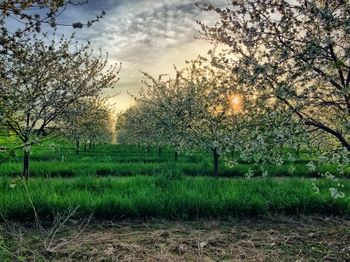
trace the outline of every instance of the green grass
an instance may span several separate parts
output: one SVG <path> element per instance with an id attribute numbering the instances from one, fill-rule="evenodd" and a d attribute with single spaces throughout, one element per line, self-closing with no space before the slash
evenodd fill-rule
<path id="1" fill-rule="evenodd" d="M 151 152 L 148 154 L 145 147 L 118 145 L 99 145 L 94 149 L 83 150 L 79 155 L 75 154 L 74 146 L 64 141 L 55 141 L 55 143 L 49 142 L 42 145 L 34 146 L 31 158 L 31 177 L 71 177 L 88 175 L 107 176 L 153 175 L 165 172 L 171 172 L 180 173 L 191 176 L 210 176 L 212 173 L 212 157 L 210 153 L 206 152 L 188 154 L 180 153 L 178 161 L 174 162 L 174 150 L 167 148 L 162 148 L 162 152 L 159 157 L 157 148 L 151 148 Z M 306 163 L 310 160 L 302 156 L 294 163 L 288 163 L 282 166 L 266 165 L 253 165 L 238 159 L 238 164 L 232 168 L 226 166 L 223 156 L 220 162 L 220 176 L 225 177 L 242 177 L 249 172 L 249 168 L 253 170 L 255 176 L 261 176 L 262 172 L 262 167 L 268 171 L 268 175 L 274 177 L 319 177 L 319 174 L 327 171 L 337 175 L 335 166 L 329 165 L 321 166 L 315 171 L 311 171 L 306 167 Z M 22 165 L 21 152 L 19 151 L 16 156 L 12 157 L 10 161 L 0 164 L 0 177 L 13 177 L 21 175 Z M 292 164 L 296 170 L 292 173 L 289 172 L 289 168 Z M 350 172 L 348 170 L 344 176 L 349 176 Z M 0 153 L 0 159 L 5 155 Z M 230 154 L 226 158 L 231 158 Z"/>
<path id="2" fill-rule="evenodd" d="M 169 162 L 140 163 L 130 162 L 94 162 L 92 157 L 90 162 L 80 161 L 82 162 L 37 161 L 31 161 L 31 177 L 71 177 L 87 175 L 108 176 L 156 175 L 165 171 L 179 173 L 190 176 L 212 176 L 212 168 L 211 164 L 207 162 L 191 163 L 181 162 L 177 163 Z M 322 167 L 315 171 L 309 171 L 304 164 L 294 164 L 295 170 L 292 175 L 288 170 L 288 166 L 259 165 L 239 164 L 232 168 L 226 167 L 223 162 L 220 169 L 220 177 L 243 177 L 251 168 L 256 176 L 262 176 L 261 166 L 268 171 L 268 175 L 272 177 L 320 177 L 319 172 L 323 173 L 329 171 L 336 174 L 335 167 L 329 166 Z M 21 175 L 22 163 L 9 162 L 1 165 L 0 176 L 5 177 L 15 177 Z"/>
<path id="3" fill-rule="evenodd" d="M 342 180 L 346 197 L 342 199 L 332 200 L 328 189 L 332 186 L 329 181 L 320 179 L 316 182 L 322 191 L 318 195 L 313 191 L 310 177 L 318 176 L 319 172 L 329 171 L 335 173 L 335 167 L 330 165 L 321 166 L 318 171 L 310 172 L 305 165 L 309 160 L 304 155 L 295 163 L 287 163 L 283 166 L 263 165 L 253 165 L 238 159 L 239 164 L 232 168 L 225 166 L 224 159 L 221 158 L 220 177 L 236 177 L 237 179 L 222 178 L 216 179 L 208 177 L 212 172 L 212 159 L 210 153 L 180 154 L 177 162 L 174 161 L 174 151 L 168 148 L 162 148 L 162 155 L 158 155 L 157 148 L 152 148 L 149 154 L 144 147 L 117 145 L 99 145 L 94 149 L 83 151 L 76 156 L 74 146 L 64 141 L 55 141 L 54 147 L 47 143 L 34 147 L 31 159 L 31 178 L 28 185 L 28 191 L 35 207 L 41 217 L 50 217 L 57 212 L 65 212 L 69 208 L 79 207 L 79 216 L 86 216 L 92 214 L 97 218 L 123 219 L 128 218 L 148 218 L 146 217 L 181 219 L 282 214 L 350 214 L 350 181 Z M 10 187 L 14 178 L 21 174 L 21 152 L 17 152 L 11 160 L 0 165 L 0 211 L 6 218 L 22 220 L 33 220 L 33 210 L 23 181 L 17 181 L 14 188 Z M 256 177 L 262 174 L 262 167 L 269 172 L 269 178 L 255 178 L 250 180 L 239 178 L 245 175 L 252 168 Z M 291 164 L 295 169 L 293 175 L 288 171 Z"/>
<path id="4" fill-rule="evenodd" d="M 297 178 L 285 179 L 262 178 L 258 179 L 217 179 L 205 177 L 188 177 L 160 175 L 151 177 L 139 176 L 119 178 L 111 177 L 102 178 L 88 177 L 83 177 L 68 179 L 45 179 L 41 178 L 29 180 L 28 190 L 33 203 L 41 217 L 51 216 L 56 212 L 64 212 L 69 208 L 79 207 L 79 216 L 86 216 L 92 213 L 96 218 L 113 219 L 138 218 L 163 218 L 180 219 L 267 215 L 280 214 L 335 214 L 350 215 L 350 182 L 342 181 L 345 186 L 343 190 L 346 194 L 345 198 L 335 200 L 331 198 L 328 189 L 331 185 L 328 180 L 321 180 L 315 181 L 321 190 L 319 194 L 314 192 L 310 180 Z M 0 183 L 0 211 L 6 218 L 22 220 L 33 220 L 33 210 L 30 204 L 28 195 L 23 182 L 19 181 L 14 188 L 10 187 L 11 179 L 2 179 Z"/>

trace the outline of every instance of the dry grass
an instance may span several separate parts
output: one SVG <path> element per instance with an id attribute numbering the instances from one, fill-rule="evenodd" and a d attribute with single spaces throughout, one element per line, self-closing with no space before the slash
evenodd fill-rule
<path id="1" fill-rule="evenodd" d="M 50 261 L 350 261 L 350 220 L 345 219 L 312 217 L 292 218 L 279 217 L 261 220 L 211 221 L 183 222 L 154 221 L 144 222 L 94 222 L 73 240 L 66 241 L 65 236 L 74 235 L 74 220 L 53 242 L 54 252 L 44 251 L 39 241 L 34 238 L 35 234 L 34 230 L 27 227 L 21 229 L 21 247 L 26 241 L 27 247 L 31 247 L 31 252 L 24 252 L 29 260 L 35 261 L 35 257 Z"/>

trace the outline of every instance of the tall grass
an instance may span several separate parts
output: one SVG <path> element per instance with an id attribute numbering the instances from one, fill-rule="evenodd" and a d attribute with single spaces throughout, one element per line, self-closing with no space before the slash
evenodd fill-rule
<path id="1" fill-rule="evenodd" d="M 205 177 L 189 177 L 160 175 L 151 177 L 140 176 L 117 178 L 108 177 L 104 178 L 82 177 L 67 179 L 33 179 L 28 182 L 28 188 L 31 199 L 37 211 L 41 217 L 49 217 L 56 212 L 63 212 L 69 208 L 79 207 L 80 216 L 92 214 L 97 218 L 111 218 L 115 219 L 132 218 L 145 218 L 149 217 L 182 219 L 195 218 L 200 218 L 267 215 L 272 214 L 350 214 L 350 182 L 344 181 L 346 197 L 341 199 L 333 200 L 329 193 L 330 182 L 326 180 L 319 180 L 315 183 L 322 189 L 318 194 L 313 191 L 311 181 L 306 179 L 240 179 L 216 179 Z M 33 211 L 23 181 L 19 181 L 14 188 L 10 187 L 11 179 L 2 179 L 0 183 L 0 211 L 6 218 L 25 220 L 33 220 Z"/>
<path id="2" fill-rule="evenodd" d="M 176 172 L 191 176 L 203 175 L 209 177 L 212 173 L 212 163 L 211 154 L 205 152 L 189 154 L 179 154 L 179 158 L 177 162 L 174 161 L 174 150 L 166 148 L 162 149 L 162 155 L 158 155 L 156 148 L 152 148 L 151 153 L 147 153 L 146 148 L 134 146 L 116 145 L 100 145 L 95 149 L 84 151 L 77 156 L 73 147 L 66 143 L 62 143 L 59 147 L 48 144 L 35 146 L 31 158 L 31 175 L 34 177 L 70 177 L 86 175 L 109 176 L 151 175 L 158 174 L 165 171 Z M 328 171 L 336 175 L 336 170 L 335 166 L 329 165 L 320 166 L 317 171 L 310 171 L 306 166 L 306 159 L 302 158 L 295 163 L 288 163 L 282 166 L 264 165 L 253 165 L 240 160 L 238 164 L 231 168 L 226 165 L 223 158 L 220 162 L 220 176 L 225 177 L 241 177 L 246 175 L 251 168 L 255 176 L 262 176 L 263 170 L 267 170 L 269 176 L 310 177 L 319 177 L 321 173 Z M 22 166 L 21 151 L 14 157 L 9 161 L 0 165 L 0 176 L 16 177 L 21 174 Z M 350 172 L 349 167 L 345 172 L 345 176 L 349 178 Z M 289 171 L 291 166 L 295 167 L 293 173 Z"/>
<path id="3" fill-rule="evenodd" d="M 174 162 L 174 154 L 173 150 L 166 148 L 162 148 L 162 154 L 159 156 L 155 147 L 148 154 L 145 148 L 135 146 L 117 145 L 100 145 L 95 149 L 83 151 L 78 155 L 75 154 L 75 150 L 70 144 L 64 143 L 59 146 L 52 146 L 48 143 L 43 145 L 39 145 L 35 147 L 31 156 L 31 177 L 70 177 L 86 175 L 109 176 L 152 175 L 167 171 L 181 173 L 186 175 L 195 176 L 200 175 L 209 177 L 212 173 L 212 158 L 211 154 L 206 152 L 189 154 L 180 153 L 178 161 Z M 288 163 L 282 166 L 264 165 L 253 165 L 238 159 L 238 164 L 231 168 L 226 165 L 223 157 L 220 162 L 220 176 L 225 177 L 244 177 L 251 169 L 255 176 L 262 176 L 263 170 L 267 170 L 269 176 L 308 177 L 318 177 L 323 173 L 327 171 L 337 176 L 336 167 L 331 165 L 325 165 L 321 166 L 315 171 L 311 171 L 306 167 L 307 159 L 302 157 L 295 163 Z M 15 177 L 21 174 L 22 165 L 21 152 L 9 161 L 0 165 L 0 177 Z M 290 172 L 290 166 L 293 166 L 294 172 Z M 345 176 L 349 176 L 349 171 L 346 171 Z"/>
<path id="4" fill-rule="evenodd" d="M 31 177 L 70 177 L 87 175 L 108 176 L 121 176 L 144 175 L 155 175 L 165 171 L 181 173 L 185 175 L 194 176 L 212 176 L 212 167 L 210 163 L 204 161 L 196 163 L 184 162 L 155 162 L 151 163 L 129 162 L 96 162 L 91 157 L 88 162 L 82 161 L 69 162 L 55 161 L 31 161 Z M 278 166 L 268 165 L 261 165 L 239 164 L 231 168 L 222 163 L 220 169 L 220 177 L 244 177 L 250 169 L 253 171 L 254 176 L 261 176 L 263 172 L 262 168 L 268 171 L 268 176 L 275 177 L 319 177 L 327 171 L 336 175 L 336 167 L 331 165 L 326 165 L 319 167 L 316 171 L 311 171 L 303 164 L 294 164 L 293 166 L 295 169 L 292 174 L 289 170 L 289 165 Z M 15 177 L 21 175 L 22 165 L 20 162 L 5 163 L 0 165 L 0 177 Z M 348 171 L 343 177 L 349 177 Z"/>

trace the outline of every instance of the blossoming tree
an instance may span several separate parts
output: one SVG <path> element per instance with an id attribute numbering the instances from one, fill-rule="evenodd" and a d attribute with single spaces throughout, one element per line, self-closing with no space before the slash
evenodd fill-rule
<path id="1" fill-rule="evenodd" d="M 29 163 L 30 147 L 34 144 L 40 142 L 48 133 L 50 126 L 54 126 L 56 120 L 73 104 L 81 100 L 96 96 L 103 89 L 113 87 L 116 82 L 119 69 L 117 65 L 109 67 L 107 59 L 102 56 L 93 56 L 89 49 L 89 45 L 72 48 L 71 40 L 62 39 L 58 44 L 54 41 L 48 44 L 41 40 L 29 41 L 17 48 L 17 52 L 10 55 L 1 56 L 5 59 L 4 68 L 5 76 L 0 86 L 0 103 L 3 107 L 3 127 L 12 131 L 23 144 L 24 152 L 24 159 L 23 174 L 27 179 L 29 175 Z"/>
<path id="2" fill-rule="evenodd" d="M 161 75 L 157 80 L 146 74 L 148 81 L 145 90 L 141 91 L 135 107 L 129 110 L 136 112 L 137 117 L 131 115 L 125 116 L 127 121 L 135 123 L 134 128 L 126 129 L 137 139 L 144 137 L 140 134 L 144 132 L 151 140 L 177 147 L 183 150 L 210 150 L 213 155 L 214 176 L 219 176 L 219 157 L 232 147 L 231 138 L 237 135 L 241 125 L 247 122 L 245 115 L 250 111 L 246 109 L 251 101 L 245 98 L 246 94 L 241 93 L 237 86 L 233 86 L 229 72 L 213 67 L 203 56 L 188 63 L 188 67 L 182 70 L 175 70 L 176 76 L 174 80 L 165 80 Z M 136 136 L 135 129 L 140 131 Z M 157 138 L 153 137 L 156 133 Z M 245 105 L 242 104 L 245 99 Z"/>
<path id="3" fill-rule="evenodd" d="M 243 1 L 233 1 L 225 8 L 217 8 L 211 5 L 205 6 L 206 10 L 216 12 L 220 17 L 220 23 L 213 27 L 202 24 L 203 31 L 208 38 L 229 47 L 230 53 L 236 59 L 226 65 L 239 79 L 241 84 L 247 84 L 262 97 L 269 97 L 286 106 L 289 112 L 299 119 L 308 133 L 314 133 L 320 144 L 325 144 L 324 149 L 329 148 L 337 150 L 339 145 L 348 151 L 350 150 L 349 116 L 350 108 L 350 62 L 349 58 L 350 50 L 349 32 L 350 14 L 350 5 L 348 1 L 313 0 L 307 1 L 298 0 L 294 1 L 255 0 Z"/>
<path id="4" fill-rule="evenodd" d="M 87 140 L 90 144 L 90 148 L 97 142 L 111 142 L 113 131 L 112 113 L 112 109 L 107 102 L 107 98 L 97 97 L 92 97 L 75 103 L 69 106 L 62 115 L 56 126 L 57 130 L 65 137 L 75 142 L 76 148 L 76 154 L 79 154 L 81 142 L 85 142 L 85 151 L 87 148 Z"/>

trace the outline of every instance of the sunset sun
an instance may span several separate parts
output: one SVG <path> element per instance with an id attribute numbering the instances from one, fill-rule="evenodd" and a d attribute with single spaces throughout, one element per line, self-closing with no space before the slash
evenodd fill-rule
<path id="1" fill-rule="evenodd" d="M 236 111 L 241 109 L 242 105 L 242 99 L 240 95 L 234 94 L 230 96 L 229 101 L 232 109 Z"/>

